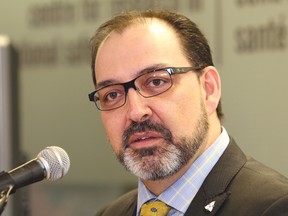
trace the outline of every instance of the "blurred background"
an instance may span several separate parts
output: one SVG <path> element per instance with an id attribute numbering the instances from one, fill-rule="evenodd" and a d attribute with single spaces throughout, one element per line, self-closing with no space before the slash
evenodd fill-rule
<path id="1" fill-rule="evenodd" d="M 118 163 L 107 140 L 101 122 L 99 113 L 93 103 L 89 103 L 87 94 L 94 89 L 91 78 L 89 45 L 89 40 L 99 25 L 116 14 L 124 10 L 157 8 L 174 10 L 187 16 L 197 23 L 208 39 L 212 49 L 215 64 L 222 78 L 223 95 L 222 100 L 225 115 L 224 126 L 246 153 L 269 166 L 288 176 L 287 157 L 288 147 L 286 138 L 288 117 L 287 85 L 288 75 L 286 66 L 288 58 L 288 0 L 148 0 L 29 0 L 21 1 L 11 0 L 0 2 L 0 159 L 0 171 L 7 171 L 35 157 L 44 147 L 55 145 L 64 148 L 70 157 L 71 165 L 69 172 L 63 179 L 53 182 L 44 181 L 18 190 L 9 200 L 3 216 L 60 216 L 93 215 L 99 208 L 137 185 L 137 179 L 127 172 Z"/>

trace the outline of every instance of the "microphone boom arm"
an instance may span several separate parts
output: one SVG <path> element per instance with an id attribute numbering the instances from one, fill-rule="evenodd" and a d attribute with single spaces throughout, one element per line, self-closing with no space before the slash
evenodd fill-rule
<path id="1" fill-rule="evenodd" d="M 3 191 L 0 191 L 0 216 L 4 210 L 6 205 L 8 201 L 9 196 L 11 193 L 14 187 L 13 185 L 7 185 L 7 188 L 3 190 L 1 189 Z"/>

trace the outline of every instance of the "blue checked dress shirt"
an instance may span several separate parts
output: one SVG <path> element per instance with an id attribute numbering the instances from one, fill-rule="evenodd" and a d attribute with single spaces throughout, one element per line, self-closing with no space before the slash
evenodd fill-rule
<path id="1" fill-rule="evenodd" d="M 138 192 L 137 211 L 137 215 L 139 216 L 140 209 L 142 205 L 148 201 L 159 200 L 163 202 L 172 207 L 167 216 L 183 216 L 205 179 L 225 150 L 229 143 L 230 139 L 227 132 L 223 126 L 222 128 L 222 132 L 215 142 L 201 155 L 196 159 L 192 165 L 181 178 L 180 178 L 172 185 L 161 194 L 157 197 L 147 189 L 141 180 L 139 178 L 138 185 Z"/>

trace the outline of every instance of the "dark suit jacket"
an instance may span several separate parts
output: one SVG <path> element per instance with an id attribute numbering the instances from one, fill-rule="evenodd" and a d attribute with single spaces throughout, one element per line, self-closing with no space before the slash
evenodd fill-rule
<path id="1" fill-rule="evenodd" d="M 231 137 L 231 141 L 226 150 L 207 177 L 186 212 L 185 216 L 233 216 L 288 216 L 288 179 L 278 173 L 249 157 L 246 157 Z M 121 197 L 100 211 L 96 216 L 136 216 L 137 193 L 136 189 Z M 214 201 L 216 202 L 211 212 L 205 209 L 205 206 Z"/>

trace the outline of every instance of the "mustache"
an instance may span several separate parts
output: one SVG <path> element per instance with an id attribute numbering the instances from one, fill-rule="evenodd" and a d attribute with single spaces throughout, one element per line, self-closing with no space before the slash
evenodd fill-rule
<path id="1" fill-rule="evenodd" d="M 132 122 L 128 128 L 124 131 L 122 138 L 122 142 L 124 147 L 126 148 L 129 144 L 129 140 L 130 138 L 134 133 L 145 132 L 151 131 L 156 132 L 162 135 L 164 139 L 168 143 L 173 143 L 173 137 L 171 131 L 167 128 L 161 124 L 157 123 L 154 123 L 150 120 L 145 120 L 147 121 L 139 122 Z"/>

